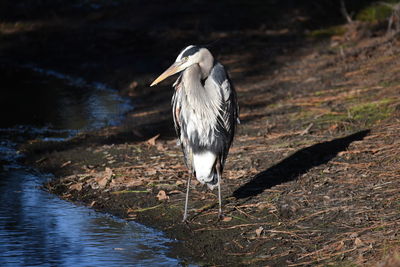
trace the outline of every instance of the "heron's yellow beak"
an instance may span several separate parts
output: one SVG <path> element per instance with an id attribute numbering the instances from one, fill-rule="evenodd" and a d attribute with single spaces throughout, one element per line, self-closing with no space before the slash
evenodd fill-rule
<path id="1" fill-rule="evenodd" d="M 154 80 L 150 86 L 152 86 L 156 85 L 168 77 L 173 75 L 183 70 L 187 67 L 185 63 L 184 65 L 185 62 L 179 61 L 181 62 L 176 62 L 173 64 L 166 70 L 157 78 Z"/>

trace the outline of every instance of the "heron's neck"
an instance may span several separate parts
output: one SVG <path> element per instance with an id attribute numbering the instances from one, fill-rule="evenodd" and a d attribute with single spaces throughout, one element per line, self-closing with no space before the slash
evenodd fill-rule
<path id="1" fill-rule="evenodd" d="M 207 80 L 203 86 L 202 79 L 202 75 L 200 67 L 198 64 L 194 64 L 186 69 L 183 73 L 182 80 L 183 86 L 181 87 L 185 92 L 186 97 L 183 100 L 186 106 L 186 111 L 195 111 L 190 113 L 190 116 L 194 116 L 199 119 L 202 129 L 214 129 L 217 125 L 216 121 L 220 111 L 221 95 L 219 94 L 219 90 L 215 90 L 215 87 L 207 86 Z"/>
<path id="2" fill-rule="evenodd" d="M 214 59 L 210 52 L 207 50 L 205 50 L 203 56 L 202 54 L 202 59 L 199 63 L 199 65 L 202 77 L 203 80 L 207 78 L 210 74 L 211 70 L 213 67 L 214 63 Z"/>
<path id="3" fill-rule="evenodd" d="M 186 90 L 190 90 L 192 94 L 194 94 L 198 91 L 204 91 L 201 89 L 204 89 L 202 85 L 201 80 L 204 79 L 199 65 L 198 64 L 194 64 L 187 68 L 183 73 L 183 77 L 182 77 L 185 89 Z"/>
<path id="4" fill-rule="evenodd" d="M 182 81 L 183 83 L 183 88 L 187 97 L 187 101 L 191 107 L 203 108 L 207 105 L 208 93 L 205 89 L 202 83 L 202 75 L 200 67 L 198 64 L 194 64 L 186 69 L 183 73 Z"/>

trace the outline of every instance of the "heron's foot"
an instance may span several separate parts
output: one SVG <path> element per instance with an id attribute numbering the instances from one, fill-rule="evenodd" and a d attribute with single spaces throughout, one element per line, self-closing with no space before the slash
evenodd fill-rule
<path id="1" fill-rule="evenodd" d="M 188 217 L 189 217 L 187 213 L 184 213 L 183 220 L 182 218 L 182 223 L 187 223 L 185 224 L 189 223 Z"/>

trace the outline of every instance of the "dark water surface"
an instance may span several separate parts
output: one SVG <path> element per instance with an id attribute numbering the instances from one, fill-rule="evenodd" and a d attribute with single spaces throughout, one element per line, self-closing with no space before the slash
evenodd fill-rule
<path id="1" fill-rule="evenodd" d="M 53 177 L 38 172 L 34 169 L 18 164 L 18 158 L 22 157 L 17 150 L 18 143 L 33 139 L 43 139 L 62 140 L 71 136 L 83 129 L 94 129 L 109 125 L 116 125 L 131 108 L 129 101 L 118 96 L 115 91 L 102 84 L 91 83 L 52 71 L 47 71 L 34 66 L 26 66 L 20 69 L 4 69 L 0 75 L 2 82 L 2 89 L 0 101 L 1 116 L 0 129 L 0 266 L 179 266 L 179 260 L 166 256 L 168 245 L 172 241 L 165 238 L 161 232 L 148 228 L 134 222 L 128 222 L 62 200 L 44 191 L 40 188 L 43 183 Z"/>
<path id="2" fill-rule="evenodd" d="M 32 125 L 40 129 L 44 127 L 53 129 L 73 130 L 92 129 L 119 124 L 123 118 L 123 115 L 132 108 L 128 100 L 121 97 L 111 88 L 104 84 L 93 82 L 88 82 L 80 78 L 73 77 L 59 73 L 55 71 L 47 70 L 32 65 L 28 65 L 21 68 L 0 67 L 1 88 L 0 97 L 0 113 L 1 115 L 0 128 L 6 128 L 24 125 Z"/>

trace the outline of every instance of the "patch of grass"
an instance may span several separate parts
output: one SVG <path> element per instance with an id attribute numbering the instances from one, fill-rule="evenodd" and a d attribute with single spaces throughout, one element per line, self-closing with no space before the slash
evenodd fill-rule
<path id="1" fill-rule="evenodd" d="M 299 141 L 295 141 L 291 142 L 289 147 L 296 148 L 298 148 L 304 146 L 310 146 L 314 144 L 315 142 L 312 140 L 297 140 Z M 309 126 L 307 125 L 303 126 L 305 127 Z"/>
<path id="2" fill-rule="evenodd" d="M 344 122 L 356 124 L 363 124 L 363 126 L 370 126 L 376 122 L 390 117 L 395 110 L 395 108 L 389 104 L 394 103 L 394 99 L 383 99 L 383 100 L 371 102 L 366 102 L 354 105 L 348 108 L 347 113 L 342 112 L 340 113 L 328 113 L 321 116 L 315 119 L 314 122 L 317 125 L 322 126 L 327 125 L 344 123 Z"/>
<path id="3" fill-rule="evenodd" d="M 384 99 L 379 101 L 366 103 L 362 103 L 358 105 L 352 107 L 348 110 L 349 116 L 352 120 L 363 122 L 366 126 L 372 125 L 374 122 L 382 120 L 387 118 L 394 112 L 394 108 L 388 105 L 394 101 L 391 99 Z"/>
<path id="4" fill-rule="evenodd" d="M 242 218 L 238 216 L 229 215 L 231 216 L 231 217 L 237 220 L 241 221 L 245 223 L 249 223 L 250 221 L 246 219 Z"/>
<path id="5" fill-rule="evenodd" d="M 355 263 L 349 260 L 342 260 L 340 259 L 342 258 L 338 257 L 336 258 L 337 262 L 336 262 L 329 264 L 329 266 L 334 267 L 355 267 L 360 266 Z"/>
<path id="6" fill-rule="evenodd" d="M 280 196 L 280 193 L 271 193 L 270 195 L 269 193 L 265 199 L 267 203 L 273 203 L 273 202 L 278 200 Z"/>
<path id="7" fill-rule="evenodd" d="M 308 37 L 317 38 L 327 38 L 333 36 L 341 36 L 346 33 L 347 30 L 342 26 L 334 26 L 326 28 L 310 31 L 307 35 Z"/>
<path id="8" fill-rule="evenodd" d="M 282 103 L 278 102 L 276 103 L 272 103 L 267 105 L 268 108 L 274 109 L 282 107 Z"/>
<path id="9" fill-rule="evenodd" d="M 316 119 L 315 122 L 317 125 L 326 124 L 332 124 L 341 122 L 347 119 L 348 119 L 348 115 L 344 113 L 327 113 Z"/>
<path id="10" fill-rule="evenodd" d="M 356 16 L 356 20 L 367 22 L 376 22 L 378 21 L 387 19 L 392 13 L 392 9 L 388 6 L 380 3 L 375 3 L 359 11 L 357 15 Z M 387 0 L 383 2 L 390 4 L 391 3 L 397 3 L 400 1 L 394 1 Z"/>
<path id="11" fill-rule="evenodd" d="M 388 228 L 385 226 L 379 226 L 377 227 L 372 229 L 372 231 L 377 232 L 386 230 Z"/>
<path id="12" fill-rule="evenodd" d="M 121 191 L 115 191 L 110 193 L 113 194 L 121 194 L 136 193 L 148 193 L 151 191 L 147 190 L 123 190 Z"/>
<path id="13" fill-rule="evenodd" d="M 302 109 L 297 112 L 294 112 L 291 116 L 293 120 L 306 120 L 311 118 L 317 115 L 319 115 L 314 111 L 316 110 L 302 108 Z"/>
<path id="14" fill-rule="evenodd" d="M 400 85 L 400 82 L 398 81 L 383 81 L 379 83 L 379 86 L 386 87 L 390 87 Z"/>
<path id="15" fill-rule="evenodd" d="M 280 142 L 273 144 L 270 145 L 271 148 L 276 149 L 285 148 L 290 147 L 291 143 L 288 141 L 282 141 L 284 142 Z"/>

